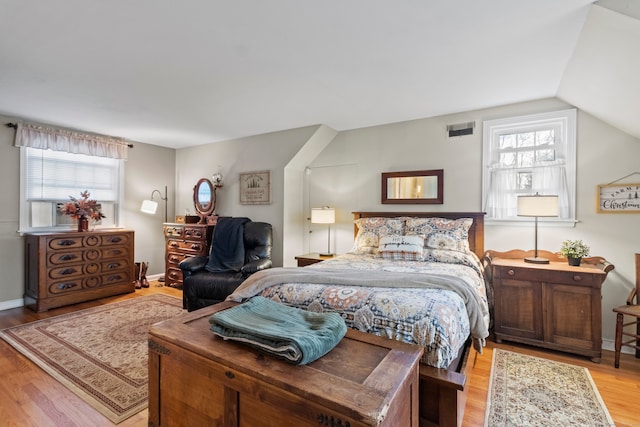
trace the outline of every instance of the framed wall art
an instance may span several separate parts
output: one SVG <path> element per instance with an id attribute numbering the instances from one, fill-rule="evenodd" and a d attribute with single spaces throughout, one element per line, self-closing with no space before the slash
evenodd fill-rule
<path id="1" fill-rule="evenodd" d="M 597 212 L 602 213 L 640 213 L 640 184 L 608 184 L 604 185 L 598 185 L 597 193 L 598 201 Z"/>
<path id="2" fill-rule="evenodd" d="M 258 171 L 254 172 L 240 173 L 240 204 L 271 204 L 270 179 L 270 171 Z"/>

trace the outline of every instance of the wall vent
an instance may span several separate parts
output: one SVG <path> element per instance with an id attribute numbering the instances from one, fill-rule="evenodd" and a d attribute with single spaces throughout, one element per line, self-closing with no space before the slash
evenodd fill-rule
<path id="1" fill-rule="evenodd" d="M 447 128 L 448 138 L 457 137 L 468 135 L 472 135 L 475 127 L 475 121 L 471 121 L 473 122 L 468 122 L 455 124 L 447 125 Z"/>

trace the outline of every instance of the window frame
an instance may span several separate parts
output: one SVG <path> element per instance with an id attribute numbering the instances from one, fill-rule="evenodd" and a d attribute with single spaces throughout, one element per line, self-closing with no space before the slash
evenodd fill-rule
<path id="1" fill-rule="evenodd" d="M 560 146 L 556 150 L 564 155 L 564 166 L 566 174 L 567 195 L 569 212 L 567 218 L 538 218 L 542 222 L 561 224 L 573 224 L 577 223 L 576 210 L 576 186 L 577 178 L 576 155 L 577 117 L 577 108 L 568 109 L 536 114 L 525 115 L 492 120 L 483 121 L 483 155 L 482 194 L 483 208 L 486 212 L 491 182 L 491 168 L 493 160 L 494 147 L 499 140 L 499 136 L 512 133 L 520 134 L 535 130 L 558 128 L 560 135 L 556 135 L 556 144 Z M 502 218 L 491 217 L 488 211 L 485 221 L 489 223 L 516 223 L 529 222 L 530 219 L 513 216 Z"/>
<path id="2" fill-rule="evenodd" d="M 20 206 L 19 229 L 19 233 L 40 232 L 62 232 L 76 229 L 75 221 L 62 223 L 57 223 L 55 218 L 56 204 L 69 202 L 68 198 L 60 200 L 29 201 L 28 198 L 27 186 L 29 170 L 28 166 L 27 153 L 28 147 L 20 146 Z M 100 224 L 95 224 L 90 220 L 90 227 L 98 229 L 103 228 L 122 228 L 124 193 L 124 159 L 113 159 L 117 164 L 116 179 L 117 181 L 115 190 L 117 194 L 112 207 L 113 214 L 108 214 L 113 218 L 106 218 L 102 220 Z M 34 227 L 31 222 L 32 218 L 32 203 L 51 203 L 52 225 L 43 227 Z M 65 153 L 71 156 L 76 155 L 71 153 Z M 98 157 L 96 156 L 84 155 L 88 157 Z M 79 191 L 75 197 L 80 197 Z M 37 148 L 30 148 L 33 150 Z"/>

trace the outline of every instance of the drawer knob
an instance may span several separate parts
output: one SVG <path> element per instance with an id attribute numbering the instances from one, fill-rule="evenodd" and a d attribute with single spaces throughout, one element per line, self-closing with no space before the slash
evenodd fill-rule
<path id="1" fill-rule="evenodd" d="M 509 269 L 507 272 L 507 273 L 509 276 L 513 276 L 515 275 L 515 271 L 513 269 Z"/>
<path id="2" fill-rule="evenodd" d="M 350 423 L 346 420 L 343 424 L 343 420 L 339 418 L 335 418 L 332 416 L 322 413 L 317 415 L 317 420 L 320 425 L 335 427 L 350 427 Z"/>
<path id="3" fill-rule="evenodd" d="M 574 281 L 578 282 L 582 280 L 582 277 L 579 275 L 574 275 L 573 278 Z"/>
<path id="4" fill-rule="evenodd" d="M 234 379 L 235 377 L 236 376 L 232 373 L 234 372 L 229 371 L 225 371 L 225 376 L 230 379 Z"/>

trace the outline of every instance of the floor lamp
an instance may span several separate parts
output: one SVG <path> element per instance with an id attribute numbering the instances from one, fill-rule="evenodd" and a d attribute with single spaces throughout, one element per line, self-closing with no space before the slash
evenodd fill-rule
<path id="1" fill-rule="evenodd" d="M 538 257 L 538 217 L 558 217 L 558 195 L 540 195 L 537 193 L 534 195 L 518 196 L 517 201 L 517 216 L 530 217 L 535 217 L 535 235 L 534 258 L 528 257 L 524 259 L 525 262 L 541 264 L 549 264 L 549 259 Z"/>
<path id="2" fill-rule="evenodd" d="M 150 199 L 143 200 L 140 210 L 141 212 L 154 215 L 156 213 L 158 204 L 154 199 L 154 195 L 156 192 L 160 195 L 160 199 L 165 202 L 164 217 L 164 222 L 168 222 L 168 214 L 167 207 L 168 201 L 167 190 L 167 186 L 165 186 L 164 191 L 164 198 L 158 189 L 152 191 Z"/>
<path id="3" fill-rule="evenodd" d="M 165 224 L 168 220 L 168 216 L 167 207 L 168 203 L 167 186 L 164 186 L 164 198 L 158 189 L 152 191 L 150 199 L 143 200 L 140 210 L 141 212 L 153 215 L 157 212 L 158 203 L 153 199 L 156 192 L 160 195 L 160 199 L 165 202 L 164 217 Z M 158 278 L 158 282 L 165 282 L 165 276 L 163 275 Z"/>
<path id="4" fill-rule="evenodd" d="M 324 207 L 320 208 L 312 208 L 311 215 L 311 223 L 316 224 L 328 224 L 328 244 L 326 253 L 320 253 L 321 256 L 332 256 L 333 254 L 330 247 L 330 230 L 331 224 L 335 224 L 335 209 L 328 207 Z"/>

